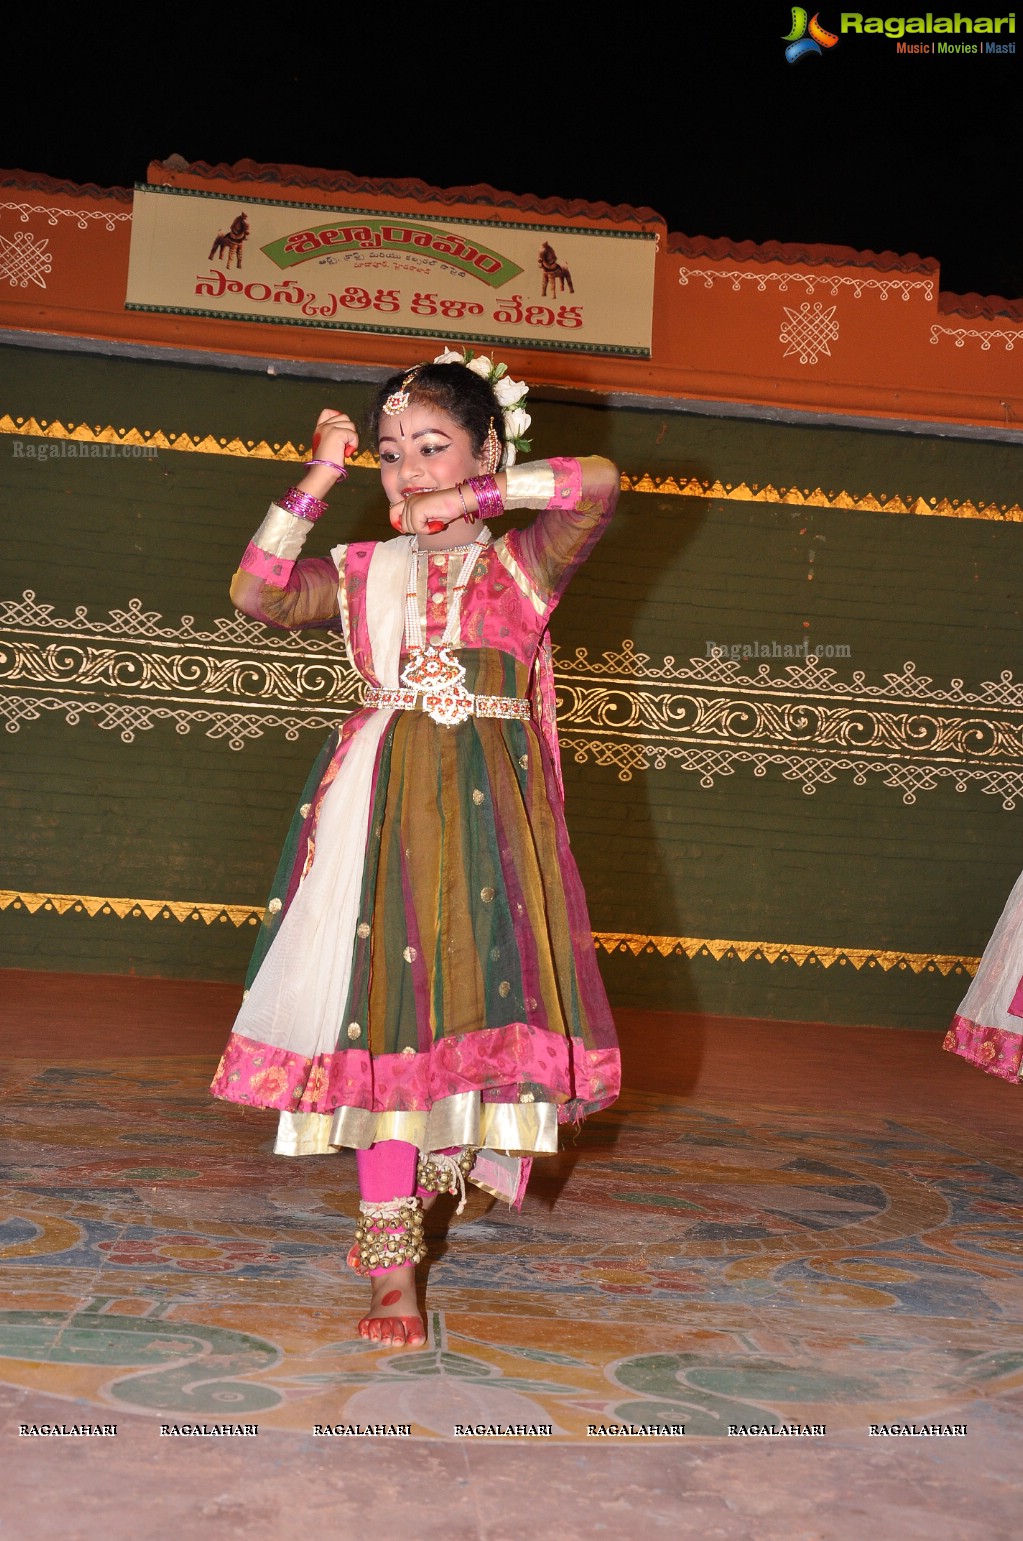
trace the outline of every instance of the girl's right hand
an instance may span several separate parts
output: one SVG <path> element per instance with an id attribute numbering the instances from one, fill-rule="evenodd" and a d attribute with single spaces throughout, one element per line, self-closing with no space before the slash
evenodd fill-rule
<path id="1" fill-rule="evenodd" d="M 312 442 L 311 459 L 324 459 L 344 467 L 346 457 L 354 456 L 358 449 L 359 439 L 357 430 L 349 415 L 332 408 L 324 408 L 319 414 Z"/>
<path id="2" fill-rule="evenodd" d="M 358 448 L 358 433 L 352 420 L 348 415 L 331 408 L 325 408 L 319 415 L 313 437 L 309 460 L 328 461 L 329 465 L 319 464 L 307 466 L 303 477 L 297 484 L 298 490 L 324 501 L 342 476 L 342 471 L 331 467 L 344 468 L 346 458 L 355 454 Z"/>

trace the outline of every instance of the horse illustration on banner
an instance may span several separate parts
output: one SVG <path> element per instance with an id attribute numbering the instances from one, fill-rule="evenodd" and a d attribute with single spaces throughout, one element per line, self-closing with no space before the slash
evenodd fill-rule
<path id="1" fill-rule="evenodd" d="M 549 243 L 545 241 L 540 248 L 538 259 L 539 266 L 543 275 L 541 298 L 547 297 L 549 287 L 552 299 L 557 296 L 559 283 L 563 294 L 566 286 L 571 294 L 575 293 L 570 270 L 558 261 L 556 253 Z"/>
<path id="2" fill-rule="evenodd" d="M 250 230 L 246 215 L 243 211 L 233 221 L 229 230 L 217 235 L 210 250 L 209 258 L 213 261 L 215 254 L 218 261 L 223 259 L 228 270 L 234 264 L 239 270 L 242 265 L 242 250 L 244 242 L 249 238 Z"/>

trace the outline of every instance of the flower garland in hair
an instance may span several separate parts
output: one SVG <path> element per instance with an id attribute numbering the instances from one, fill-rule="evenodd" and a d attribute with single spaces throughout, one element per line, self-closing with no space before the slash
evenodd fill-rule
<path id="1" fill-rule="evenodd" d="M 502 465 L 506 467 L 514 464 L 519 454 L 529 454 L 532 442 L 525 437 L 532 419 L 523 406 L 529 387 L 525 382 L 513 380 L 508 374 L 506 365 L 502 363 L 495 364 L 492 359 L 484 355 L 475 355 L 472 349 L 464 348 L 461 352 L 448 348 L 432 362 L 439 364 L 462 364 L 489 383 L 501 408 L 506 442 Z"/>

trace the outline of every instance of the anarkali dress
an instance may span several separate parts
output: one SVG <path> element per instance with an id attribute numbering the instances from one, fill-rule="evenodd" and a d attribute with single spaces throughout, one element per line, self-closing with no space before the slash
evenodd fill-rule
<path id="1" fill-rule="evenodd" d="M 532 1156 L 557 1151 L 558 1129 L 612 1103 L 620 1087 L 620 1061 L 610 1007 L 599 975 L 586 901 L 566 827 L 557 743 L 548 623 L 569 580 L 601 535 L 614 510 L 619 480 L 612 464 L 594 458 L 516 466 L 506 503 L 541 508 L 530 526 L 451 551 L 420 551 L 413 537 L 338 546 L 327 559 L 297 560 L 283 587 L 264 581 L 248 612 L 278 627 L 341 623 L 351 663 L 365 684 L 365 703 L 331 736 L 313 768 L 285 845 L 238 1017 L 211 1089 L 222 1099 L 278 1111 L 277 1152 L 298 1156 L 401 1139 L 425 1151 L 480 1146 L 471 1180 L 520 1205 Z M 430 705 L 428 677 L 438 657 L 472 708 Z"/>

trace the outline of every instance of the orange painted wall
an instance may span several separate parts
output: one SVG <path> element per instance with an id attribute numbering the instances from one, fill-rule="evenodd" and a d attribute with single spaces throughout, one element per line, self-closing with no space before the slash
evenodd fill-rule
<path id="1" fill-rule="evenodd" d="M 649 359 L 604 358 L 508 347 L 514 370 L 538 384 L 772 409 L 1015 430 L 1023 423 L 1023 301 L 940 294 L 938 265 L 934 259 L 824 247 L 760 246 L 670 235 L 662 225 L 656 258 L 652 354 Z M 131 191 L 64 184 L 23 172 L 0 172 L 0 328 L 11 332 L 271 359 L 399 367 L 421 350 L 407 338 L 124 310 L 131 225 Z M 656 230 L 660 219 L 654 212 L 503 194 L 485 187 L 451 193 L 413 182 L 370 182 L 339 173 L 245 162 L 235 167 L 149 167 L 150 184 L 378 211 L 412 207 L 427 215 L 590 226 L 642 221 Z"/>

